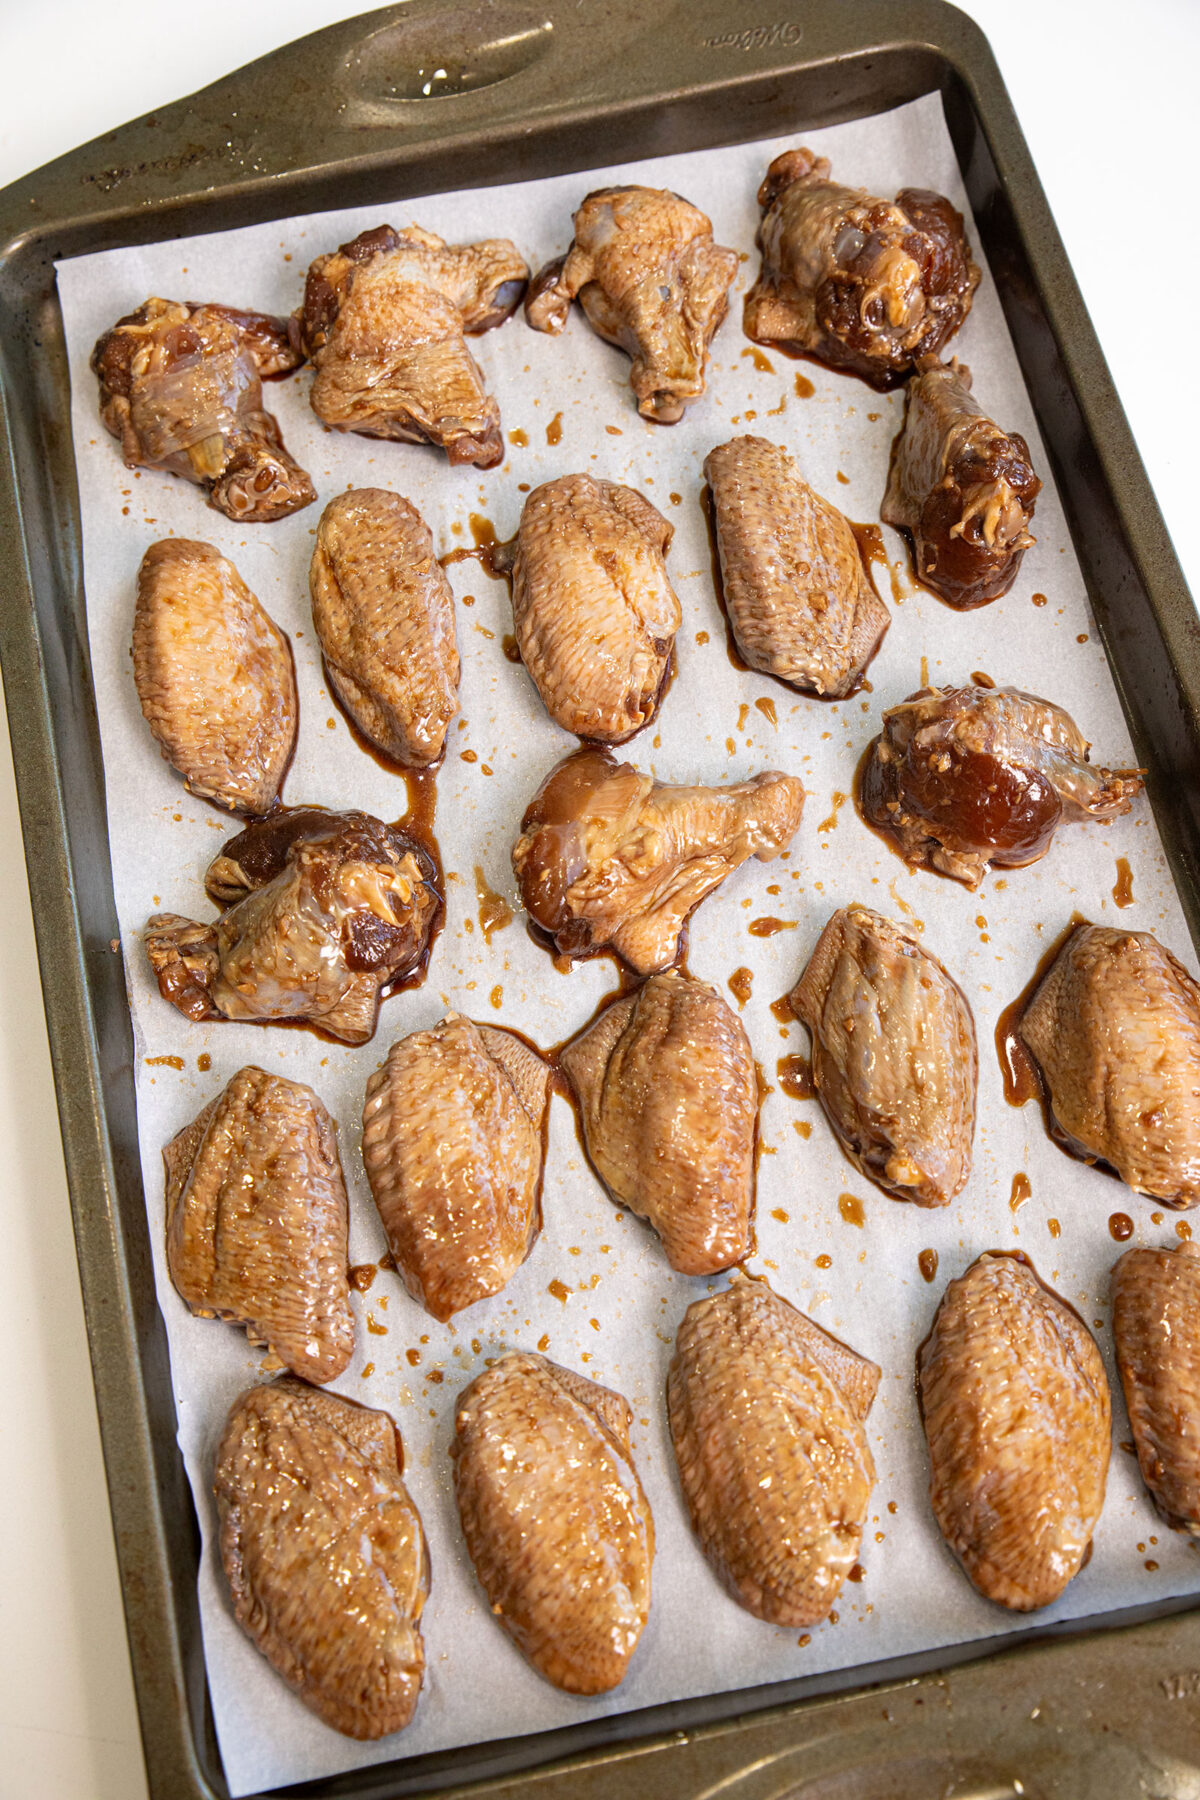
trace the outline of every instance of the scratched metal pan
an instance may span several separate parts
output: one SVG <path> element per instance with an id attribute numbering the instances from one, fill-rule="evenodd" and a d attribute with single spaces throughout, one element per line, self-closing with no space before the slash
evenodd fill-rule
<path id="1" fill-rule="evenodd" d="M 130 1022 L 116 938 L 98 730 L 89 671 L 65 348 L 54 277 L 55 258 L 434 189 L 486 185 L 835 124 L 939 91 L 985 249 L 1034 405 L 1193 938 L 1200 938 L 1200 641 L 1191 601 L 995 63 L 977 28 L 942 0 L 779 0 L 783 18 L 713 0 L 409 0 L 291 44 L 197 95 L 104 136 L 0 193 L 0 646 L 95 1382 L 150 1786 L 156 1800 L 226 1795 L 208 1704 L 196 1593 L 199 1539 L 176 1439 L 165 1337 L 155 1298 L 137 1149 Z M 1073 1629 L 909 1662 L 627 1715 L 604 1724 L 371 1768 L 290 1793 L 595 1800 L 653 1795 L 662 1800 L 934 1800 L 1184 1798 L 1200 1788 L 1200 1611 L 1112 1616 Z"/>

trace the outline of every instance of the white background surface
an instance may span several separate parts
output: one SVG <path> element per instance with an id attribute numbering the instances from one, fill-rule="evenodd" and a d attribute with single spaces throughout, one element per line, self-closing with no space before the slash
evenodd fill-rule
<path id="1" fill-rule="evenodd" d="M 139 1800 L 144 1783 L 84 1332 L 6 736 L 0 749 L 0 832 L 14 873 L 0 892 L 0 1125 L 7 1154 L 0 1194 L 0 1320 L 6 1377 L 0 1402 L 0 1456 L 6 1479 L 0 1538 L 0 1794 L 18 1800 Z M 1194 592 L 1200 590 L 1200 554 L 1191 536 L 1193 443 L 1200 379 L 1185 363 L 1199 268 L 1189 217 L 1197 136 L 1193 77 L 1200 53 L 1200 10 L 1192 0 L 1143 0 L 1137 11 L 1102 0 L 973 0 L 966 8 L 989 34 Z M 0 185 L 119 122 L 197 87 L 291 36 L 351 14 L 355 6 L 293 0 L 282 32 L 277 10 L 248 10 L 241 0 L 207 0 L 203 13 L 164 31 L 161 11 L 146 0 L 125 0 L 116 31 L 112 10 L 72 0 L 0 1 L 0 67 L 9 74 L 0 124 Z M 730 22 L 762 23 L 756 9 L 730 5 Z"/>

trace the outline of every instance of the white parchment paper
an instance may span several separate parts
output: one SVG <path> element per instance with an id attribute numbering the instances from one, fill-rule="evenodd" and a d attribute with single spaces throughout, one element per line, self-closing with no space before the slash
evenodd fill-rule
<path id="1" fill-rule="evenodd" d="M 233 1795 L 378 1761 L 582 1722 L 668 1700 L 862 1665 L 1028 1626 L 977 1596 L 942 1544 L 926 1500 L 927 1466 L 913 1393 L 913 1358 L 945 1283 L 987 1247 L 1020 1248 L 1095 1328 L 1114 1380 L 1114 1456 L 1092 1560 L 1042 1620 L 1081 1617 L 1200 1589 L 1200 1558 L 1159 1522 L 1140 1484 L 1112 1363 L 1106 1276 L 1117 1254 L 1108 1215 L 1129 1213 L 1136 1243 L 1174 1243 L 1175 1218 L 1054 1148 L 1036 1107 L 1007 1107 L 991 1042 L 997 1017 L 1073 914 L 1153 931 L 1191 967 L 1192 950 L 1146 801 L 1109 827 L 1066 826 L 1042 863 L 986 881 L 980 893 L 905 866 L 860 823 L 846 795 L 881 711 L 929 681 L 963 683 L 977 670 L 1066 704 L 1105 764 L 1131 763 L 1131 747 L 989 272 L 953 345 L 992 416 L 1025 434 L 1043 482 L 1031 549 L 1009 596 L 964 615 L 909 587 L 901 539 L 883 532 L 896 577 L 876 576 L 893 621 L 863 695 L 827 706 L 729 664 L 699 499 L 704 455 L 746 429 L 786 444 L 808 479 L 855 520 L 876 520 L 903 398 L 750 346 L 741 331 L 741 296 L 757 270 L 755 188 L 783 139 L 512 186 L 358 209 L 80 258 L 57 269 L 70 353 L 91 655 L 103 742 L 114 878 L 134 1027 L 139 1127 L 149 1222 L 184 1454 L 204 1537 L 200 1591 L 207 1666 L 221 1751 Z M 802 775 L 810 797 L 792 852 L 769 866 L 751 861 L 702 906 L 691 925 L 690 969 L 723 989 L 736 969 L 753 972 L 743 1018 L 766 1077 L 754 1266 L 792 1301 L 883 1367 L 869 1431 L 879 1477 L 863 1542 L 861 1584 L 845 1586 L 832 1622 L 803 1635 L 756 1622 L 722 1592 L 690 1534 L 672 1468 L 662 1395 L 675 1330 L 689 1301 L 718 1284 L 673 1274 L 651 1232 L 612 1206 L 582 1158 L 566 1103 L 553 1102 L 541 1238 L 504 1293 L 439 1326 L 383 1270 L 360 1299 L 358 1350 L 337 1391 L 392 1412 L 404 1433 L 408 1481 L 428 1532 L 434 1577 L 424 1620 L 428 1673 L 414 1722 L 402 1736 L 360 1746 L 326 1728 L 295 1698 L 234 1624 L 214 1547 L 211 1454 L 230 1403 L 259 1374 L 260 1357 L 233 1326 L 192 1318 L 169 1284 L 163 1253 L 162 1146 L 248 1061 L 312 1084 L 337 1118 L 351 1201 L 351 1261 L 376 1262 L 386 1247 L 360 1163 L 360 1113 L 365 1082 L 394 1039 L 456 1008 L 552 1044 L 582 1025 L 613 979 L 606 961 L 560 973 L 524 933 L 508 858 L 526 799 L 572 742 L 549 721 L 525 672 L 501 651 L 512 621 L 506 590 L 470 561 L 453 566 L 464 706 L 436 783 L 449 915 L 424 987 L 386 1003 L 374 1042 L 355 1050 L 256 1025 L 192 1025 L 158 996 L 141 943 L 146 916 L 160 908 L 208 920 L 203 871 L 237 824 L 185 793 L 140 717 L 129 653 L 136 569 L 149 542 L 168 533 L 208 539 L 230 558 L 295 645 L 302 724 L 285 798 L 398 817 L 406 789 L 357 748 L 324 688 L 306 577 L 320 506 L 347 485 L 392 486 L 420 507 L 442 552 L 472 543 L 471 514 L 512 535 L 527 486 L 577 469 L 639 486 L 676 526 L 668 566 L 683 607 L 676 678 L 656 722 L 622 753 L 665 780 L 724 782 L 773 766 Z M 236 527 L 180 479 L 126 470 L 100 423 L 88 355 L 98 334 L 152 293 L 287 313 L 299 303 L 308 261 L 378 222 L 418 223 L 452 240 L 508 234 L 535 268 L 568 245 L 571 213 L 591 187 L 631 180 L 676 188 L 711 215 L 717 240 L 745 253 L 727 320 L 716 337 L 707 396 L 669 430 L 639 419 L 628 384 L 628 360 L 594 336 L 577 310 L 557 341 L 529 331 L 520 316 L 473 345 L 502 409 L 508 457 L 497 471 L 450 470 L 441 452 L 325 432 L 308 407 L 308 372 L 267 388 L 290 450 L 317 481 L 319 504 L 279 524 Z M 488 1356 L 532 1346 L 624 1392 L 634 1410 L 633 1446 L 658 1531 L 652 1615 L 623 1687 L 597 1701 L 561 1695 L 531 1670 L 491 1617 L 462 1545 L 448 1474 L 455 1396 Z M 808 1047 L 800 1026 L 781 1027 L 768 1004 L 793 985 L 830 911 L 855 899 L 918 928 L 970 997 L 980 1041 L 979 1122 L 972 1179 L 952 1207 L 931 1213 L 885 1198 L 844 1161 L 815 1102 L 795 1103 L 777 1088 L 776 1059 Z M 941 190 L 970 215 L 938 100 L 931 98 L 883 116 L 803 136 L 844 180 L 886 195 L 908 184 Z M 475 866 L 519 914 L 487 947 L 478 924 Z M 1116 911 L 1117 858 L 1132 868 L 1134 905 Z M 837 1203 L 846 1192 L 860 1197 L 866 1224 L 847 1224 Z M 1027 1173 L 1033 1198 L 1009 1208 L 1016 1173 Z M 932 1287 L 917 1268 L 924 1248 L 941 1259 Z M 765 939 L 747 928 L 766 915 L 789 927 Z"/>

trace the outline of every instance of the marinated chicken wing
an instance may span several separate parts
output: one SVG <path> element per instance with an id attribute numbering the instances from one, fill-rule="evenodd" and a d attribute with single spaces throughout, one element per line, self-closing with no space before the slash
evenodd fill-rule
<path id="1" fill-rule="evenodd" d="M 1109 820 L 1125 813 L 1144 784 L 1138 769 L 1110 770 L 1089 765 L 1089 746 L 1065 710 L 1014 688 L 924 688 L 883 714 L 883 730 L 870 747 L 860 786 L 859 805 L 866 821 L 889 836 L 910 866 L 924 866 L 977 888 L 989 867 L 1022 867 L 1045 856 L 1059 821 Z"/>
<path id="2" fill-rule="evenodd" d="M 1109 1164 L 1130 1187 L 1174 1208 L 1188 1208 L 1200 1201 L 1200 988 L 1185 968 L 1150 933 L 1117 930 L 1083 923 L 1073 931 L 1025 1009 L 1017 1030 L 1045 1082 L 1057 1134 L 1074 1153 Z"/>
<path id="3" fill-rule="evenodd" d="M 1137 1248 L 1127 1251 L 1113 1268 L 1111 1288 L 1116 1355 L 1142 1477 L 1160 1513 L 1172 1527 L 1200 1539 L 1200 1244 L 1187 1240 L 1170 1249 Z"/>
<path id="4" fill-rule="evenodd" d="M 313 1382 L 328 1382 L 343 1371 L 354 1349 L 354 1325 L 348 1285 L 348 1206 L 333 1120 L 311 1088 L 248 1065 L 165 1149 L 167 1262 L 174 1285 L 193 1313 L 245 1325 L 251 1343 L 264 1344 L 291 1370 Z"/>
<path id="5" fill-rule="evenodd" d="M 451 1014 L 430 1031 L 416 1032 L 394 1043 L 383 1066 L 368 1081 L 363 1118 L 363 1163 L 397 1268 L 410 1294 L 441 1322 L 468 1305 L 499 1292 L 529 1253 L 541 1227 L 540 1197 L 544 1152 L 543 1125 L 549 1100 L 550 1069 L 543 1059 L 510 1032 Z"/>
<path id="6" fill-rule="evenodd" d="M 931 1464 L 930 1499 L 939 1529 L 983 1597 L 1015 1610 L 1030 1611 L 1056 1600 L 1085 1562 L 1102 1507 L 1110 1452 L 1111 1406 L 1103 1362 L 1094 1340 L 1072 1308 L 1042 1282 L 1021 1254 L 988 1253 L 948 1286 L 918 1357 L 918 1395 Z"/>
<path id="7" fill-rule="evenodd" d="M 738 648 L 746 664 L 799 688 L 831 699 L 855 693 L 890 624 L 889 613 L 875 592 L 854 535 L 844 516 L 803 481 L 789 452 L 759 437 L 739 437 L 711 451 L 704 464 L 720 561 L 725 606 Z"/>
<path id="8" fill-rule="evenodd" d="M 631 382 L 641 415 L 662 424 L 679 422 L 687 405 L 704 394 L 708 344 L 727 313 L 729 288 L 738 269 L 737 253 L 713 244 L 711 220 L 675 193 L 639 186 L 598 189 L 587 196 L 574 216 L 575 237 L 566 255 L 547 265 L 532 282 L 524 307 L 529 325 L 555 335 L 564 328 L 572 299 L 577 299 L 596 334 L 625 351 L 632 358 Z"/>
<path id="9" fill-rule="evenodd" d="M 799 825 L 804 799 L 804 785 L 795 777 L 767 771 L 744 783 L 728 787 L 667 787 L 599 750 L 584 749 L 565 759 L 547 776 L 525 812 L 512 860 L 524 904 L 533 922 L 563 954 L 578 958 L 610 946 L 641 975 L 667 968 L 677 956 L 687 918 L 704 897 L 752 855 L 767 862 L 787 846 Z"/>
<path id="10" fill-rule="evenodd" d="M 207 490 L 209 504 L 237 523 L 278 520 L 315 500 L 313 482 L 286 452 L 275 417 L 263 409 L 262 379 L 289 373 L 302 359 L 289 346 L 286 321 L 214 305 L 151 298 L 97 340 L 90 363 L 100 382 L 100 415 L 107 430 L 120 440 L 125 466 L 158 468 L 197 483 Z"/>
<path id="11" fill-rule="evenodd" d="M 429 1564 L 420 1516 L 402 1481 L 401 1438 L 391 1417 L 288 1377 L 243 1392 L 231 1409 L 217 1453 L 214 1478 L 221 1556 L 238 1623 L 299 1697 L 325 1724 L 355 1739 L 375 1739 L 405 1728 L 417 1704 L 425 1663 L 419 1624 L 429 1587 Z"/>
<path id="12" fill-rule="evenodd" d="M 803 1628 L 825 1619 L 858 1556 L 875 1474 L 865 1426 L 879 1380 L 879 1368 L 830 1336 L 773 1291 L 763 1279 L 735 1277 L 729 1288 L 691 1304 L 680 1326 L 667 1384 L 669 1423 L 682 1487 L 693 1529 L 712 1568 L 733 1598 L 754 1616 L 777 1625 Z"/>
<path id="13" fill-rule="evenodd" d="M 744 329 L 752 339 L 808 354 L 831 366 L 853 372 L 880 389 L 897 384 L 923 354 L 937 354 L 967 316 L 980 276 L 964 234 L 962 217 L 943 196 L 921 189 L 903 189 L 892 202 L 831 182 L 829 160 L 798 148 L 775 157 L 760 188 L 762 271 L 745 300 Z"/>
<path id="14" fill-rule="evenodd" d="M 467 1549 L 494 1615 L 535 1669 L 552 1684 L 572 1694 L 603 1694 L 622 1682 L 649 1613 L 654 1524 L 629 1451 L 630 1409 L 622 1397 L 538 1355 L 512 1351 L 469 1384 L 459 1398 L 452 1450 L 455 1492 Z"/>
<path id="15" fill-rule="evenodd" d="M 866 1176 L 894 1197 L 925 1206 L 948 1205 L 969 1178 L 975 1120 L 978 1060 L 974 1021 L 966 998 L 939 961 L 891 921 L 861 906 L 837 911 L 829 921 L 790 1000 L 794 1011 L 812 1034 L 812 1075 L 818 1098 L 845 1152 Z"/>
<path id="16" fill-rule="evenodd" d="M 672 1267 L 689 1275 L 709 1274 L 740 1260 L 752 1250 L 755 1133 L 758 1109 L 757 1081 L 750 1044 L 739 1020 L 715 989 L 674 971 L 650 977 L 636 992 L 615 1001 L 560 1054 L 560 1064 L 578 1097 L 588 1155 L 614 1199 L 648 1220 L 659 1235 Z"/>
<path id="17" fill-rule="evenodd" d="M 511 242 L 502 238 L 455 246 L 413 224 L 398 233 L 386 224 L 365 233 L 309 266 L 304 303 L 292 320 L 293 339 L 314 364 L 311 406 L 326 427 L 367 435 L 444 447 L 452 465 L 470 463 L 489 469 L 504 458 L 498 405 L 485 389 L 483 374 L 467 348 L 464 334 L 478 335 L 505 321 L 521 298 L 530 271 Z"/>
<path id="18" fill-rule="evenodd" d="M 352 489 L 332 499 L 321 517 L 310 567 L 313 618 L 331 685 L 363 735 L 388 758 L 402 766 L 429 767 L 442 757 L 447 727 L 458 711 L 459 657 L 455 634 L 452 591 L 435 553 L 432 536 L 420 513 L 407 500 L 384 489 Z"/>
<path id="19" fill-rule="evenodd" d="M 209 895 L 229 908 L 215 924 L 204 925 L 169 913 L 149 919 L 145 945 L 162 995 L 193 1021 L 220 1018 L 261 1022 L 303 1019 L 343 1042 L 364 1043 L 373 1035 L 382 991 L 420 968 L 442 913 L 443 901 L 432 859 L 418 842 L 369 815 L 303 808 L 282 810 L 228 842 L 205 876 Z"/>
<path id="20" fill-rule="evenodd" d="M 947 367 L 933 357 L 920 359 L 920 373 L 908 384 L 904 427 L 894 445 L 881 518 L 909 535 L 917 578 L 950 605 L 965 609 L 980 606 L 1010 591 L 1025 550 L 1035 542 L 1028 529 L 1041 484 L 1032 469 L 1028 447 L 1022 436 L 1004 432 L 987 416 L 972 394 L 970 370 L 956 361 Z"/>

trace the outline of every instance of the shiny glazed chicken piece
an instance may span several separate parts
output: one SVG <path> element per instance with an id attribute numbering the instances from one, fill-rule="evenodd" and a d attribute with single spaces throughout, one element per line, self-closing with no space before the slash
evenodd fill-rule
<path id="1" fill-rule="evenodd" d="M 237 812 L 258 816 L 278 805 L 280 789 L 294 749 L 298 723 L 298 703 L 291 645 L 231 564 L 209 543 L 170 537 L 150 545 L 139 568 L 132 648 L 134 677 L 142 712 L 166 759 L 181 774 L 190 792 Z"/>
<path id="2" fill-rule="evenodd" d="M 289 1377 L 249 1389 L 232 1406 L 217 1453 L 214 1478 L 221 1558 L 238 1623 L 299 1697 L 326 1725 L 355 1739 L 376 1739 L 405 1728 L 415 1711 L 426 1659 L 419 1624 L 429 1587 L 429 1563 L 420 1516 L 401 1479 L 403 1463 L 400 1436 L 391 1417 Z"/>
<path id="3" fill-rule="evenodd" d="M 1160 1513 L 1173 1528 L 1200 1538 L 1200 1245 L 1186 1240 L 1172 1249 L 1137 1248 L 1125 1252 L 1112 1271 L 1111 1289 L 1116 1355 L 1142 1477 Z"/>
<path id="4" fill-rule="evenodd" d="M 151 298 L 97 340 L 90 363 L 100 382 L 100 415 L 107 430 L 120 440 L 125 466 L 161 469 L 196 483 L 206 489 L 210 505 L 238 523 L 280 519 L 315 500 L 313 481 L 286 452 L 275 417 L 263 409 L 262 380 L 288 373 L 303 359 L 290 347 L 285 320 L 214 305 Z"/>
<path id="5" fill-rule="evenodd" d="M 755 1177 L 754 1150 L 759 1095 L 751 1047 L 741 1022 L 714 988 L 673 971 L 651 977 L 634 993 L 615 1001 L 560 1054 L 560 1064 L 578 1098 L 588 1156 L 614 1199 L 649 1221 L 660 1237 L 672 1268 L 688 1275 L 710 1274 L 744 1258 L 751 1250 Z"/>
<path id="6" fill-rule="evenodd" d="M 865 1175 L 893 1197 L 925 1206 L 945 1206 L 960 1192 L 970 1175 L 979 1059 L 969 1002 L 939 961 L 893 922 L 865 908 L 854 906 L 835 913 L 827 924 L 799 983 L 790 996 L 793 1010 L 812 1035 L 812 1075 L 818 1098 L 846 1154 Z"/>
<path id="7" fill-rule="evenodd" d="M 416 1032 L 394 1043 L 384 1064 L 368 1081 L 363 1118 L 363 1161 L 399 1274 L 413 1297 L 441 1322 L 477 1301 L 499 1292 L 529 1253 L 541 1227 L 540 1196 L 544 1154 L 543 1126 L 549 1099 L 550 1066 L 513 1034 L 452 1013 L 430 1031 Z"/>
<path id="8" fill-rule="evenodd" d="M 738 270 L 737 253 L 713 243 L 711 221 L 689 202 L 666 190 L 633 186 L 599 189 L 588 195 L 574 216 L 575 237 L 568 252 L 538 273 L 526 297 L 526 320 L 536 329 L 556 334 L 564 328 L 572 299 L 578 298 L 589 323 L 599 336 L 623 350 L 632 358 L 631 382 L 641 415 L 660 423 L 678 423 L 686 407 L 704 393 L 709 342 L 727 313 L 729 288 Z"/>
<path id="9" fill-rule="evenodd" d="M 343 1042 L 364 1043 L 374 1034 L 381 990 L 420 968 L 444 905 L 431 857 L 401 830 L 362 813 L 328 813 L 318 808 L 283 809 L 228 842 L 205 876 L 210 897 L 229 908 L 215 924 L 204 925 L 173 914 L 156 914 L 147 924 L 146 947 L 162 995 L 192 1020 L 307 1021 Z"/>
<path id="10" fill-rule="evenodd" d="M 1045 1083 L 1056 1130 L 1073 1152 L 1108 1163 L 1131 1188 L 1174 1208 L 1188 1208 L 1200 1201 L 1200 988 L 1185 968 L 1150 933 L 1117 930 L 1083 923 L 1073 931 L 1028 1004 L 1018 1026 L 1019 1037 L 1032 1056 Z"/>
<path id="11" fill-rule="evenodd" d="M 815 1625 L 826 1618 L 858 1556 L 875 1474 L 865 1426 L 881 1374 L 878 1367 L 833 1338 L 758 1279 L 735 1276 L 729 1288 L 691 1304 L 679 1328 L 667 1384 L 669 1424 L 683 1492 L 693 1528 L 713 1571 L 735 1600 L 758 1619 L 791 1628 Z"/>
<path id="12" fill-rule="evenodd" d="M 386 224 L 364 233 L 332 254 L 318 257 L 309 268 L 303 305 L 292 318 L 293 338 L 314 366 L 311 407 L 326 427 L 365 435 L 445 447 L 451 465 L 469 463 L 488 469 L 504 459 L 499 410 L 464 339 L 503 323 L 521 298 L 530 271 L 510 241 L 499 239 L 454 246 L 413 224 L 398 233 Z"/>
<path id="13" fill-rule="evenodd" d="M 331 686 L 363 735 L 387 758 L 404 767 L 429 767 L 441 759 L 448 725 L 459 710 L 457 691 L 460 673 L 451 588 L 436 555 L 430 530 L 415 507 L 400 496 L 382 489 L 365 488 L 346 491 L 332 499 L 320 519 L 309 575 L 314 622 Z"/>
<path id="14" fill-rule="evenodd" d="M 924 688 L 883 714 L 881 735 L 874 740 L 864 767 L 858 802 L 866 822 L 888 835 L 909 866 L 924 866 L 977 888 L 990 865 L 1020 868 L 1045 856 L 1059 822 L 1094 819 L 1102 823 L 1126 813 L 1143 785 L 1139 769 L 1110 770 L 1088 763 L 1089 746 L 1065 710 L 1015 688 Z"/>
<path id="15" fill-rule="evenodd" d="M 765 344 L 777 343 L 860 376 L 880 390 L 897 384 L 923 354 L 937 354 L 966 318 L 980 277 L 964 234 L 962 217 L 943 196 L 921 189 L 903 189 L 892 202 L 831 182 L 829 160 L 798 148 L 775 157 L 760 188 L 762 269 L 745 302 L 744 327 L 748 336 Z"/>
<path id="16" fill-rule="evenodd" d="M 609 1692 L 623 1680 L 649 1613 L 654 1539 L 653 1520 L 632 1460 L 629 1439 L 631 1411 L 622 1396 L 533 1353 L 510 1352 L 469 1384 L 459 1398 L 452 1451 L 455 1492 L 467 1550 L 494 1615 L 537 1672 L 565 1692 L 588 1695 Z"/>
<path id="17" fill-rule="evenodd" d="M 837 699 L 855 693 L 888 628 L 890 616 L 875 591 L 849 524 L 839 511 L 804 482 L 792 457 L 782 448 L 756 436 L 738 437 L 710 452 L 704 464 L 719 555 L 724 600 L 734 638 L 746 664 L 802 690 Z"/>
<path id="18" fill-rule="evenodd" d="M 908 383 L 904 426 L 893 446 L 888 483 L 881 510 L 883 521 L 909 535 L 917 579 L 949 604 L 964 610 L 980 606 L 1010 591 L 1025 550 L 1035 542 L 1028 529 L 1041 484 L 1032 469 L 1028 447 L 1022 436 L 1004 432 L 987 416 L 972 394 L 970 370 L 956 361 L 948 366 L 931 357 L 921 359 L 920 372 Z"/>
<path id="19" fill-rule="evenodd" d="M 1094 1340 L 1070 1305 L 1041 1283 L 1028 1260 L 1018 1254 L 987 1253 L 947 1287 L 929 1335 L 918 1352 L 918 1395 L 930 1459 L 930 1499 L 939 1529 L 981 1595 L 1013 1610 L 1030 1611 L 1053 1603 L 1084 1564 L 1102 1508 L 1110 1453 L 1111 1405 L 1103 1363 Z"/>
<path id="20" fill-rule="evenodd" d="M 599 750 L 584 749 L 561 761 L 544 781 L 525 812 L 512 859 L 523 902 L 533 922 L 563 954 L 578 958 L 610 946 L 640 975 L 666 969 L 677 957 L 687 917 L 707 894 L 752 855 L 768 862 L 789 844 L 800 822 L 805 790 L 797 778 L 770 771 L 731 787 L 667 787 Z"/>
<path id="21" fill-rule="evenodd" d="M 353 1351 L 355 1330 L 348 1285 L 348 1206 L 333 1120 L 312 1089 L 249 1065 L 164 1149 L 167 1259 L 173 1284 L 193 1313 L 245 1325 L 251 1343 L 263 1344 L 296 1374 L 320 1384 L 343 1372 Z"/>

